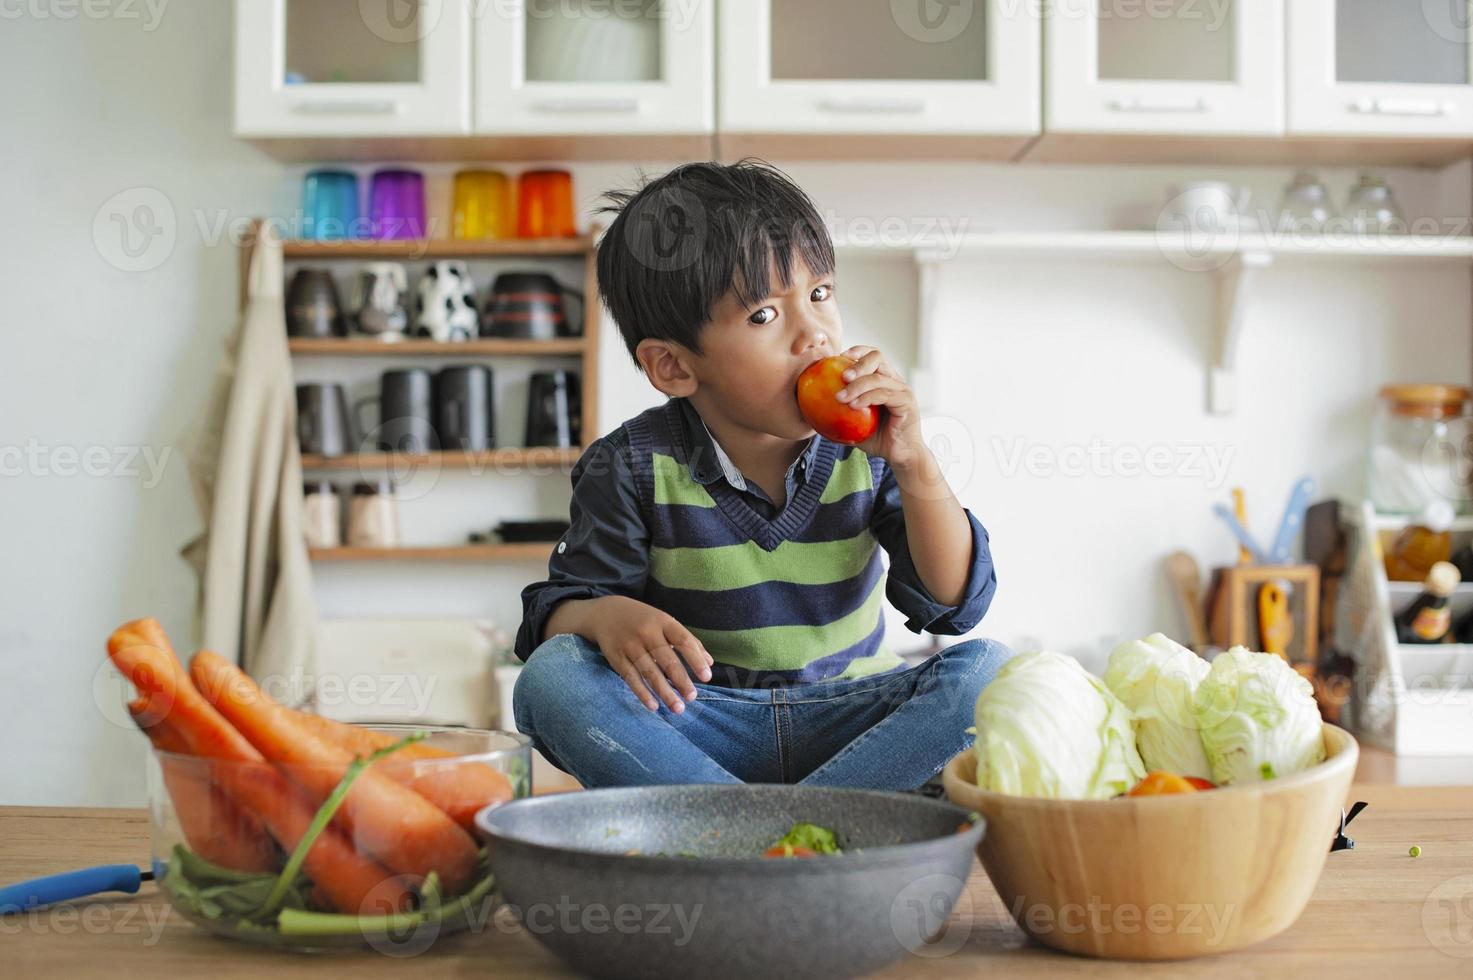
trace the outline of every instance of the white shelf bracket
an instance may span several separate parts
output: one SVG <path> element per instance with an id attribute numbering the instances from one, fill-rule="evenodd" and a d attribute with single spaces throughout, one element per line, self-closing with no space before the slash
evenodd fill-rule
<path id="1" fill-rule="evenodd" d="M 1209 370 L 1209 412 L 1215 415 L 1231 415 L 1236 411 L 1238 386 L 1237 373 L 1238 354 L 1245 316 L 1246 299 L 1257 272 L 1270 266 L 1274 257 L 1267 252 L 1247 251 L 1237 255 L 1214 272 L 1216 280 L 1215 315 L 1212 360 Z"/>
<path id="2" fill-rule="evenodd" d="M 937 340 L 937 299 L 942 259 L 932 252 L 920 250 L 915 253 L 918 307 L 917 314 L 915 366 L 911 380 L 911 388 L 916 392 L 918 404 L 923 414 L 933 411 L 942 403 L 938 389 L 938 376 L 934 369 L 937 360 L 935 347 Z"/>

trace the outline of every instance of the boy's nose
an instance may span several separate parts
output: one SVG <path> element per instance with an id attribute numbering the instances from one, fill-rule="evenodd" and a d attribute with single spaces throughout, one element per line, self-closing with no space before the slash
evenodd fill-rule
<path id="1" fill-rule="evenodd" d="M 802 354 L 814 350 L 824 350 L 829 347 L 830 341 L 826 331 L 822 328 L 815 326 L 811 327 L 804 327 L 799 333 L 795 341 L 795 353 Z"/>

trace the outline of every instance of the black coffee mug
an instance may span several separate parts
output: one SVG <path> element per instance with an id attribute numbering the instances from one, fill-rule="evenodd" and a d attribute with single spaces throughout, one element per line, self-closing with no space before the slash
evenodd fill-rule
<path id="1" fill-rule="evenodd" d="M 509 272 L 498 275 L 494 281 L 489 299 L 483 312 L 480 332 L 482 336 L 549 340 L 558 337 L 573 337 L 582 335 L 581 321 L 572 320 L 567 313 L 563 299 L 566 294 L 578 298 L 581 308 L 584 298 L 582 293 L 562 285 L 551 275 L 539 272 Z"/>
<path id="2" fill-rule="evenodd" d="M 300 451 L 304 454 L 332 457 L 343 455 L 348 452 L 352 437 L 349 421 L 346 396 L 342 385 L 334 383 L 309 383 L 296 385 L 297 427 Z"/>
<path id="3" fill-rule="evenodd" d="M 346 337 L 348 333 L 347 323 L 342 313 L 335 282 L 330 272 L 324 269 L 301 268 L 294 275 L 288 288 L 285 302 L 288 337 Z"/>
<path id="4" fill-rule="evenodd" d="M 581 437 L 581 392 L 579 374 L 569 371 L 535 373 L 530 377 L 526 428 L 526 447 L 547 446 L 569 448 L 579 445 Z"/>
<path id="5" fill-rule="evenodd" d="M 379 396 L 362 399 L 355 406 L 355 411 L 366 442 L 372 442 L 379 451 L 413 455 L 423 455 L 438 450 L 439 446 L 434 425 L 434 401 L 432 375 L 425 369 L 386 370 L 381 377 Z M 373 402 L 379 405 L 379 425 L 372 429 L 363 418 L 362 409 Z"/>
<path id="6" fill-rule="evenodd" d="M 494 429 L 493 376 L 491 369 L 483 365 L 445 367 L 435 376 L 436 428 L 441 447 L 446 450 L 480 451 L 494 447 Z"/>

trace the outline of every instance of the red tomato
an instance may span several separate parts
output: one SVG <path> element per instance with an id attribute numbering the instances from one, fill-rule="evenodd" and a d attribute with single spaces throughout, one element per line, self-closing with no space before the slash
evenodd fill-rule
<path id="1" fill-rule="evenodd" d="M 1211 790 L 1217 788 L 1215 783 L 1200 777 L 1188 776 L 1184 778 L 1198 790 Z"/>
<path id="2" fill-rule="evenodd" d="M 1196 792 L 1198 788 L 1185 778 L 1174 774 L 1154 770 L 1144 777 L 1129 791 L 1128 796 L 1146 796 Z"/>
<path id="3" fill-rule="evenodd" d="M 804 847 L 788 845 L 774 845 L 762 854 L 764 858 L 812 858 L 817 856 L 816 852 Z"/>
<path id="4" fill-rule="evenodd" d="M 832 356 L 815 362 L 802 372 L 797 382 L 796 391 L 800 411 L 816 432 L 833 441 L 856 446 L 867 439 L 878 429 L 880 414 L 878 407 L 855 408 L 836 399 L 837 392 L 847 386 L 841 373 L 858 362 L 844 356 Z"/>

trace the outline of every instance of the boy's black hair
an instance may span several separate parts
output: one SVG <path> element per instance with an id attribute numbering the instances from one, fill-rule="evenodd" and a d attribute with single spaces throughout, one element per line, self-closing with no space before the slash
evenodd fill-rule
<path id="1" fill-rule="evenodd" d="M 704 161 L 682 165 L 654 180 L 644 179 L 635 190 L 609 190 L 598 213 L 618 213 L 597 247 L 597 277 L 602 300 L 617 324 L 632 358 L 640 341 L 646 338 L 674 341 L 700 354 L 700 335 L 718 301 L 730 291 L 747 307 L 771 294 L 770 269 L 774 264 L 783 288 L 792 284 L 795 253 L 815 275 L 825 276 L 834 270 L 834 252 L 829 233 L 810 198 L 783 172 L 764 161 L 747 158 L 730 165 Z"/>

